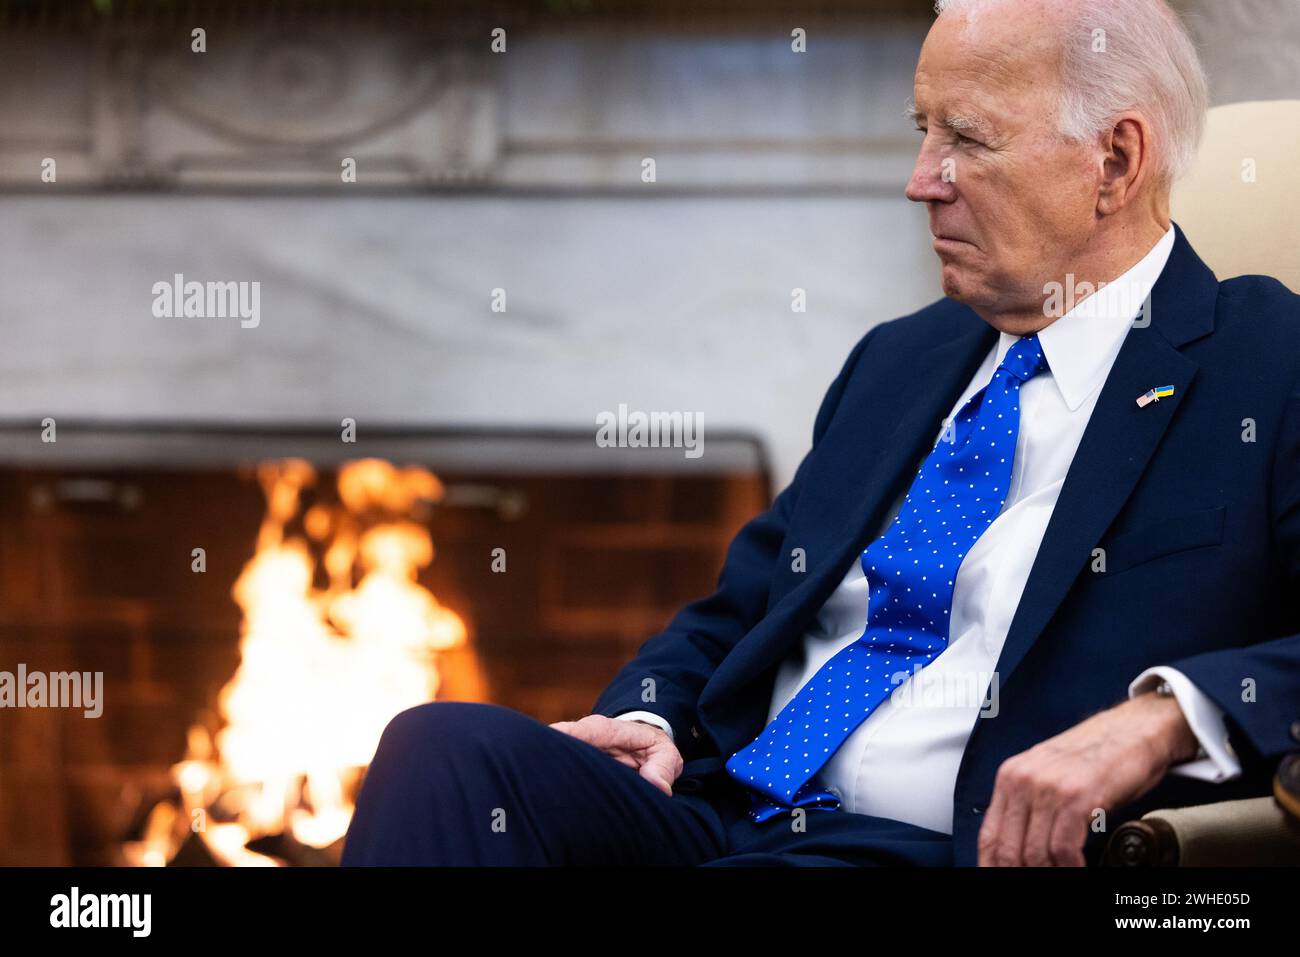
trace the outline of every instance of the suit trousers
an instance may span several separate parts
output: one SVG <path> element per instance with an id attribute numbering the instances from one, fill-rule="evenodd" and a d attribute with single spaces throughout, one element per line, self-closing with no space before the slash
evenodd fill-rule
<path id="1" fill-rule="evenodd" d="M 810 810 L 800 815 L 779 815 L 759 825 L 747 819 L 747 793 L 720 768 L 697 778 L 686 771 L 668 796 L 627 767 L 592 746 L 511 709 L 490 704 L 435 702 L 403 711 L 388 724 L 360 792 L 343 853 L 343 865 L 504 866 L 868 865 L 945 866 L 952 864 L 952 836 L 903 822 L 842 811 Z"/>

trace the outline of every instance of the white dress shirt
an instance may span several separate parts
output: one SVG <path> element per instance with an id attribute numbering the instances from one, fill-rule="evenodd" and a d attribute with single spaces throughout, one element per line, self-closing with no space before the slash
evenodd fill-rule
<path id="1" fill-rule="evenodd" d="M 999 514 L 963 559 L 955 581 L 948 648 L 888 696 L 833 755 L 819 775 L 822 784 L 840 795 L 844 810 L 902 821 L 952 834 L 956 777 L 966 744 L 981 711 L 991 718 L 999 710 L 996 683 L 986 697 L 1000 653 L 1065 478 L 1101 390 L 1133 320 L 1167 262 L 1175 237 L 1172 226 L 1139 263 L 1037 333 L 1050 369 L 1020 386 L 1021 419 L 1008 495 Z M 778 669 L 768 716 L 769 723 L 824 663 L 863 635 L 868 617 L 868 585 L 860 562 L 855 560 L 801 641 Z M 1141 673 L 1128 688 L 1131 697 L 1167 679 L 1205 757 L 1170 768 L 1174 772 L 1207 780 L 1225 780 L 1241 773 L 1240 765 L 1228 746 L 1222 711 L 1177 670 L 1161 666 Z M 997 366 L 1018 337 L 1003 332 L 949 413 L 952 418 L 968 398 L 990 381 Z M 649 712 L 633 711 L 618 717 L 651 723 L 673 733 L 666 720 Z M 900 495 L 877 534 L 884 534 L 901 504 Z"/>

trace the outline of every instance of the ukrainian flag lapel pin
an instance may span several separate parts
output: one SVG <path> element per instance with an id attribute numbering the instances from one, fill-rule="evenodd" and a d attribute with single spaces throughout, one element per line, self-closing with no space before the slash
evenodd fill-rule
<path id="1" fill-rule="evenodd" d="M 1143 395 L 1137 398 L 1136 402 L 1139 407 L 1144 407 L 1153 402 L 1159 402 L 1160 399 L 1169 397 L 1173 395 L 1176 388 L 1172 385 L 1165 386 L 1153 388 Z"/>

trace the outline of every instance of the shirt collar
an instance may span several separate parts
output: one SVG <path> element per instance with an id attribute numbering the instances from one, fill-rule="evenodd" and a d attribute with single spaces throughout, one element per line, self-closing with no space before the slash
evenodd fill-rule
<path id="1" fill-rule="evenodd" d="M 1037 333 L 1053 379 L 1069 409 L 1074 412 L 1103 383 L 1128 331 L 1167 263 L 1175 241 L 1173 225 L 1138 263 Z M 997 349 L 997 363 L 1001 362 L 1007 352 L 1021 337 L 1001 332 Z M 1068 287 L 1063 292 L 1068 301 L 1071 291 Z"/>

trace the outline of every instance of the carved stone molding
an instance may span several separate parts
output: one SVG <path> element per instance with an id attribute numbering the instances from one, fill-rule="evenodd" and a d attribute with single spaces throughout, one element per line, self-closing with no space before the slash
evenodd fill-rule
<path id="1" fill-rule="evenodd" d="M 58 56 L 24 58 L 24 82 L 41 90 L 40 111 L 12 101 L 6 112 L 17 115 L 18 136 L 0 132 L 0 187 L 39 189 L 42 160 L 55 159 L 59 185 L 77 187 L 168 187 L 325 186 L 341 184 L 344 159 L 355 161 L 360 186 L 424 186 L 485 181 L 497 160 L 494 92 L 486 60 L 421 35 L 374 27 L 349 29 L 252 25 L 208 31 L 206 52 L 192 52 L 189 30 L 105 31 L 50 47 Z M 0 72 L 11 49 L 53 43 L 50 34 L 10 32 L 0 36 Z M 80 103 L 90 103 L 78 136 L 46 136 L 76 114 Z M 65 69 L 82 57 L 78 72 Z"/>
<path id="2" fill-rule="evenodd" d="M 523 190 L 576 192 L 855 191 L 898 194 L 915 160 L 916 138 L 900 116 L 929 16 L 808 24 L 806 54 L 791 51 L 790 23 L 734 14 L 728 25 L 687 29 L 571 22 L 576 16 L 522 16 L 523 5 L 507 3 L 439 23 L 426 5 L 422 16 L 358 15 L 359 6 L 321 1 L 332 16 L 257 18 L 255 4 L 197 5 L 192 16 L 169 4 L 167 16 L 0 30 L 0 191 L 40 191 L 43 159 L 56 160 L 60 188 L 338 189 L 345 159 L 357 161 L 357 188 Z M 1180 0 L 1206 64 L 1214 103 L 1300 97 L 1300 21 L 1293 16 L 1295 0 Z M 508 53 L 491 52 L 490 35 L 497 12 L 507 25 Z M 191 53 L 190 30 L 207 23 L 207 53 Z M 648 5 L 629 2 L 616 8 L 629 16 Z M 655 182 L 642 178 L 646 159 L 654 159 Z"/>

